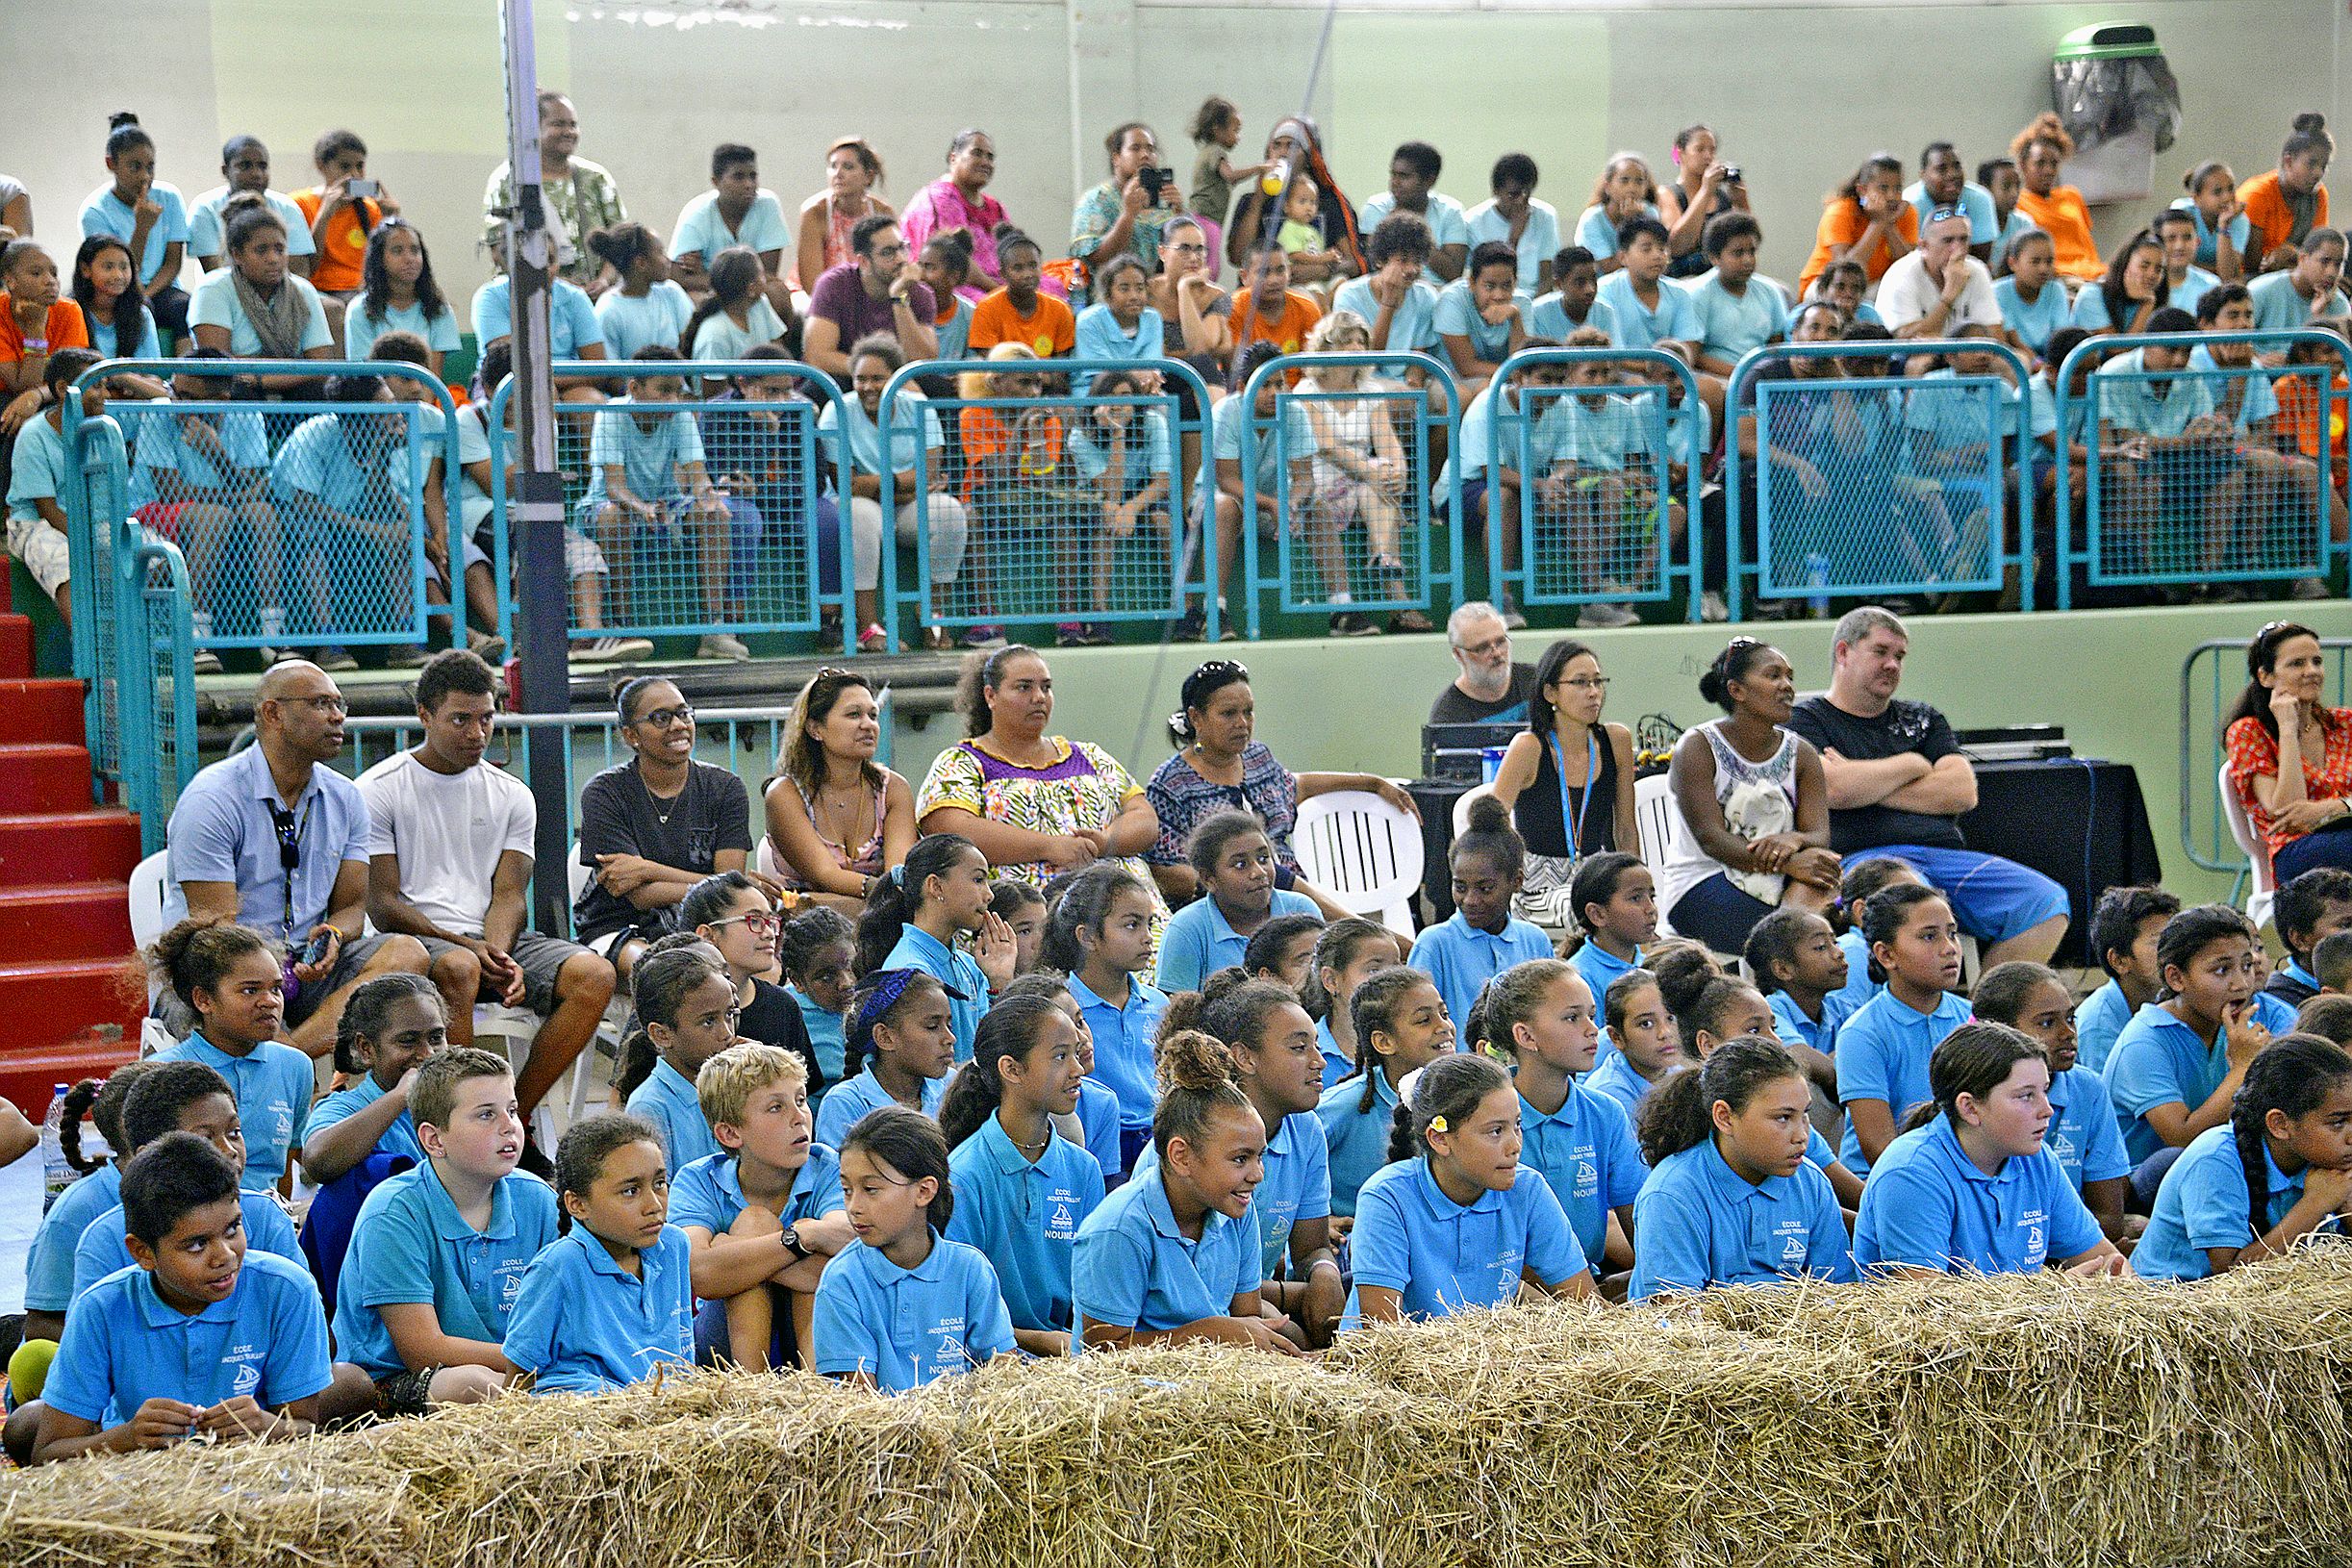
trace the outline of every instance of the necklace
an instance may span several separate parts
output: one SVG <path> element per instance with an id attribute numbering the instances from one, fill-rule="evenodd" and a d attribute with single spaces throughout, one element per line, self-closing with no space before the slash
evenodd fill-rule
<path id="1" fill-rule="evenodd" d="M 1012 1137 L 1008 1133 L 1007 1138 L 1017 1151 L 1033 1159 L 1044 1152 L 1052 1141 L 1052 1134 L 1050 1129 L 1046 1137 L 1033 1145 Z"/>
<path id="2" fill-rule="evenodd" d="M 677 795 L 668 797 L 668 805 L 666 810 L 663 797 L 657 796 L 645 781 L 641 764 L 638 774 L 641 787 L 645 792 L 659 823 L 666 826 L 681 802 L 685 792 L 683 786 Z"/>

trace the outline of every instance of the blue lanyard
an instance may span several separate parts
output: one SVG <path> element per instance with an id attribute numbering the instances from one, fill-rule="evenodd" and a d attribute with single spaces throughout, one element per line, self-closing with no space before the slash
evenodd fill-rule
<path id="1" fill-rule="evenodd" d="M 1555 728 L 1547 740 L 1555 765 L 1555 781 L 1559 792 L 1562 824 L 1568 840 L 1568 857 L 1572 865 L 1581 857 L 1582 834 L 1592 799 L 1598 785 L 1599 748 L 1595 733 L 1588 729 L 1587 740 L 1588 766 L 1582 799 L 1571 824 L 1568 785 L 1565 778 L 1564 756 Z"/>

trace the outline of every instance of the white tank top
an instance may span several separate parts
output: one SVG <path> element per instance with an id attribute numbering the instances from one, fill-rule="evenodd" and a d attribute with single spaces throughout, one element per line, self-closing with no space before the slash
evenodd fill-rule
<path id="1" fill-rule="evenodd" d="M 1761 763 L 1752 762 L 1740 754 L 1722 734 L 1722 720 L 1700 725 L 1695 733 L 1705 736 L 1714 754 L 1714 794 L 1719 806 L 1743 783 L 1757 780 L 1777 788 L 1787 797 L 1793 814 L 1796 802 L 1796 764 L 1800 738 L 1783 728 L 1781 743 L 1772 757 Z M 1662 870 L 1657 901 L 1660 911 L 1669 911 L 1692 887 L 1728 869 L 1705 852 L 1685 819 Z M 1674 809 L 1681 815 L 1679 798 Z"/>

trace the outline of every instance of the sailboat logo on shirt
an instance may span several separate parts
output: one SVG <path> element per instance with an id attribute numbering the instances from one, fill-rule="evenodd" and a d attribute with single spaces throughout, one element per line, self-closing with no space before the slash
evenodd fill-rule
<path id="1" fill-rule="evenodd" d="M 1589 1197 L 1598 1188 L 1598 1172 L 1593 1162 L 1587 1159 L 1580 1159 L 1576 1170 L 1576 1197 Z"/>
<path id="2" fill-rule="evenodd" d="M 261 1368 L 255 1361 L 241 1361 L 238 1364 L 232 1383 L 232 1397 L 249 1396 L 259 1387 L 262 1378 Z"/>
<path id="3" fill-rule="evenodd" d="M 1072 1239 L 1075 1234 L 1075 1216 L 1068 1202 L 1058 1200 L 1053 1202 L 1047 1219 L 1047 1236 L 1057 1239 Z"/>

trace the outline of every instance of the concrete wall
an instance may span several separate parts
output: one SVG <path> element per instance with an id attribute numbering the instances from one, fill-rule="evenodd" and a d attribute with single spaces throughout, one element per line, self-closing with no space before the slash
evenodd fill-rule
<path id="1" fill-rule="evenodd" d="M 1889 147 L 1909 163 L 1928 139 L 1951 138 L 1970 162 L 1992 154 L 2048 97 L 2050 47 L 2072 27 L 2127 15 L 2154 25 L 2183 84 L 2187 114 L 2179 147 L 2160 157 L 2154 196 L 2100 215 L 2111 241 L 2168 197 L 2189 161 L 2218 155 L 2245 175 L 2269 165 L 2293 111 L 2335 111 L 2345 99 L 2338 13 L 2328 0 L 2137 0 L 2127 6 L 2006 2 L 1870 6 L 1621 0 L 1589 8 L 1350 12 L 1341 16 L 1316 102 L 1343 186 L 1358 199 L 1382 186 L 1389 149 L 1407 136 L 1434 140 L 1449 160 L 1442 188 L 1473 203 L 1496 154 L 1526 149 L 1545 171 L 1539 193 L 1573 218 L 1606 155 L 1624 145 L 1648 151 L 1661 167 L 1674 130 L 1706 118 L 1744 167 L 1767 234 L 1766 267 L 1792 276 L 1806 255 L 1822 194 L 1871 149 Z M 891 165 L 890 192 L 901 200 L 934 174 L 954 129 L 982 124 L 999 146 L 999 192 L 1017 220 L 1050 240 L 1064 235 L 1075 191 L 1100 177 L 1102 131 L 1130 115 L 1153 121 L 1172 164 L 1189 160 L 1182 124 L 1207 91 L 1243 106 L 1246 150 L 1300 100 L 1322 15 L 1308 9 L 1029 0 L 843 0 L 801 8 L 771 0 L 669 6 L 578 2 L 539 7 L 541 77 L 578 98 L 588 155 L 613 167 L 633 213 L 667 234 L 683 200 L 704 188 L 710 144 L 742 139 L 764 152 L 763 177 L 792 206 L 820 184 L 817 149 L 845 131 L 869 135 Z M 310 184 L 308 146 L 320 129 L 348 124 L 369 139 L 372 167 L 425 230 L 443 282 L 468 293 L 486 272 L 474 250 L 484 181 L 504 151 L 496 8 L 490 0 L 128 0 L 137 27 L 92 29 L 72 4 L 0 3 L 0 54 L 18 89 L 1 165 L 32 187 L 41 234 L 69 236 L 78 203 L 104 179 L 99 151 L 108 112 L 135 108 L 159 139 L 163 176 L 191 195 L 214 185 L 223 135 L 250 131 L 271 144 L 282 188 Z"/>

